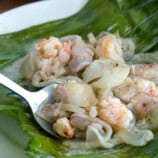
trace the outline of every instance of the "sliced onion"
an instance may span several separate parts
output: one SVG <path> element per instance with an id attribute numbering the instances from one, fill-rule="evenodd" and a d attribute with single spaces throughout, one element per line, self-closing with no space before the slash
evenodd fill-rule
<path id="1" fill-rule="evenodd" d="M 120 139 L 123 142 L 127 144 L 129 144 L 135 146 L 143 146 L 145 145 L 154 138 L 153 133 L 149 130 L 142 130 L 135 128 L 131 128 L 127 130 L 120 130 L 116 135 L 116 137 Z"/>
<path id="2" fill-rule="evenodd" d="M 88 126 L 86 133 L 86 141 L 90 147 L 98 147 L 111 148 L 113 145 L 110 143 L 108 143 L 108 139 L 109 141 L 112 133 L 111 131 L 113 130 L 107 131 L 106 132 L 101 128 L 103 127 L 99 124 L 93 123 L 92 124 Z M 110 138 L 109 135 L 109 134 L 110 134 Z M 109 132 L 111 133 L 107 133 Z"/>
<path id="3" fill-rule="evenodd" d="M 64 111 L 76 113 L 83 114 L 85 113 L 85 110 L 84 109 L 71 104 L 62 104 L 61 110 Z"/>
<path id="4" fill-rule="evenodd" d="M 94 80 L 99 78 L 102 77 L 104 69 L 103 70 L 102 65 L 105 63 L 101 60 L 96 60 L 92 62 L 85 70 L 82 75 L 84 81 L 88 83 L 93 81 Z"/>
<path id="5" fill-rule="evenodd" d="M 89 65 L 83 73 L 82 76 L 83 76 L 83 80 L 88 83 L 92 83 L 93 86 L 97 88 L 112 88 L 119 85 L 120 84 L 126 79 L 129 73 L 130 69 L 131 68 L 127 65 L 122 63 L 118 63 L 117 61 L 106 59 L 99 59 L 101 60 L 96 60 Z"/>
<path id="6" fill-rule="evenodd" d="M 87 107 L 92 106 L 97 104 L 97 100 L 92 88 L 90 85 L 84 83 L 80 84 L 75 81 L 69 81 L 66 84 L 57 86 L 55 93 L 55 97 L 56 101 L 60 101 L 67 104 L 71 104 L 80 107 Z"/>

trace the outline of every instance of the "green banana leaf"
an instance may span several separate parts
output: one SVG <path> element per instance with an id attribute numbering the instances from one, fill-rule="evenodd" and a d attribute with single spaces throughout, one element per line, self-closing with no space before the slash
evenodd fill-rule
<path id="1" fill-rule="evenodd" d="M 0 36 L 0 71 L 2 71 L 14 61 L 26 54 L 31 44 L 41 38 L 45 38 L 51 36 L 62 36 L 72 34 L 79 34 L 86 40 L 87 33 L 92 32 L 97 35 L 99 32 L 103 31 L 118 32 L 121 36 L 134 38 L 136 45 L 136 53 L 138 53 L 134 59 L 131 59 L 131 62 L 149 63 L 158 62 L 158 53 L 146 53 L 149 52 L 155 52 L 158 47 L 158 5 L 157 0 L 130 0 L 132 1 L 124 0 L 89 0 L 85 7 L 78 13 L 68 18 L 32 27 L 25 30 L 14 33 L 3 35 Z M 29 157 L 37 158 L 57 157 L 62 158 L 66 157 L 71 158 L 124 158 L 128 157 L 143 158 L 158 158 L 158 132 L 154 131 L 155 139 L 143 147 L 134 147 L 127 145 L 121 145 L 117 146 L 112 149 L 104 149 L 74 150 L 70 149 L 54 138 L 50 138 L 47 134 L 40 130 L 30 115 L 27 115 L 31 112 L 27 107 L 21 106 L 21 101 L 17 98 L 13 97 L 8 90 L 0 87 L 0 112 L 4 113 L 19 121 L 23 130 L 28 133 L 31 139 L 30 140 L 25 151 Z"/>

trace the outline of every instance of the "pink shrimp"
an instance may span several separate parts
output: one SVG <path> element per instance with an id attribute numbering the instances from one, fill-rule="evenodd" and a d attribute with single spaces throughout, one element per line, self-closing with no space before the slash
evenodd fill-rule
<path id="1" fill-rule="evenodd" d="M 60 42 L 58 38 L 52 37 L 48 38 L 50 39 L 43 39 L 38 43 L 35 45 L 35 49 L 39 54 L 39 56 L 40 54 L 42 58 L 53 58 L 57 56 L 59 52 L 62 47 L 62 43 Z"/>
<path id="2" fill-rule="evenodd" d="M 96 53 L 98 57 L 102 57 L 115 60 L 119 61 L 124 62 L 123 56 L 123 52 L 121 47 L 122 45 L 121 40 L 115 36 L 110 34 L 108 35 L 107 35 L 99 41 L 100 43 L 96 48 Z"/>
<path id="3" fill-rule="evenodd" d="M 60 51 L 58 56 L 60 61 L 62 64 L 63 66 L 64 64 L 64 66 L 68 64 L 72 56 L 72 47 L 71 49 L 72 45 L 71 41 L 67 41 L 69 42 L 64 42 L 63 45 L 63 49 L 60 50 L 62 51 Z"/>
<path id="4" fill-rule="evenodd" d="M 133 116 L 130 110 L 128 110 L 126 106 L 122 103 L 121 102 L 119 99 L 115 98 L 108 96 L 110 97 L 106 97 L 101 100 L 98 106 L 98 117 L 104 121 L 108 123 L 115 129 L 128 128 L 133 118 Z"/>
<path id="5" fill-rule="evenodd" d="M 54 131 L 59 135 L 70 139 L 73 138 L 74 134 L 74 129 L 71 125 L 69 120 L 65 117 L 63 118 L 61 118 L 56 121 L 57 122 L 53 124 Z"/>

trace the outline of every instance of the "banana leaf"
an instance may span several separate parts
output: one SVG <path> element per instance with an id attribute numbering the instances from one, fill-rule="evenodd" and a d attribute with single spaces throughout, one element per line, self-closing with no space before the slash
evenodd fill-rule
<path id="1" fill-rule="evenodd" d="M 150 53 L 156 51 L 158 47 L 158 5 L 157 0 L 130 0 L 132 1 L 124 0 L 89 0 L 85 7 L 78 13 L 68 18 L 47 23 L 36 26 L 14 33 L 2 35 L 0 37 L 0 71 L 4 71 L 10 64 L 27 53 L 30 46 L 36 41 L 42 38 L 46 38 L 53 35 L 58 37 L 71 34 L 79 34 L 86 40 L 87 33 L 92 32 L 96 35 L 102 31 L 117 32 L 124 37 L 131 37 L 135 40 L 136 46 L 136 58 L 132 59 L 131 62 L 149 63 L 158 62 L 158 53 Z M 30 140 L 25 151 L 26 155 L 35 158 L 59 157 L 64 158 L 64 157 L 73 158 L 101 158 L 105 157 L 112 158 L 123 158 L 127 157 L 144 158 L 154 158 L 158 157 L 158 132 L 154 131 L 155 139 L 143 147 L 134 147 L 127 145 L 120 145 L 110 149 L 105 149 L 73 150 L 63 145 L 60 141 L 50 137 L 47 134 L 40 130 L 30 115 L 30 110 L 25 106 L 21 107 L 21 101 L 10 94 L 11 93 L 0 86 L 0 111 L 19 121 L 22 129 L 27 132 L 31 139 Z"/>

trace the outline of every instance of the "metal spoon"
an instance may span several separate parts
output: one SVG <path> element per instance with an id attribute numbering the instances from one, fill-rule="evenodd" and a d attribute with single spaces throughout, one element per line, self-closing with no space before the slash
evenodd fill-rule
<path id="1" fill-rule="evenodd" d="M 16 94 L 22 98 L 27 102 L 30 107 L 32 111 L 32 113 L 36 121 L 43 130 L 44 130 L 53 136 L 54 136 L 61 139 L 61 137 L 60 137 L 53 132 L 52 124 L 49 123 L 44 120 L 37 115 L 36 112 L 42 107 L 48 103 L 52 103 L 53 101 L 54 90 L 57 85 L 58 84 L 52 84 L 47 86 L 39 91 L 35 92 L 31 92 L 26 90 L 8 78 L 1 74 L 0 75 L 0 84 L 5 87 L 16 93 Z"/>

